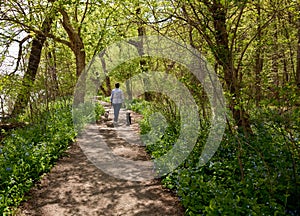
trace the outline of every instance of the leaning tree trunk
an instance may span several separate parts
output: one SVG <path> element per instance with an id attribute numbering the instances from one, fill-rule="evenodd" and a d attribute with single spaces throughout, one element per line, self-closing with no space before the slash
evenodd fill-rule
<path id="1" fill-rule="evenodd" d="M 67 12 L 62 9 L 59 10 L 63 17 L 63 21 L 62 24 L 68 35 L 70 40 L 70 47 L 73 52 L 75 56 L 76 62 L 76 74 L 78 82 L 76 82 L 81 84 L 77 85 L 76 88 L 74 96 L 74 105 L 78 105 L 79 104 L 84 103 L 85 92 L 86 88 L 86 73 L 83 73 L 86 65 L 85 63 L 86 59 L 86 55 L 83 41 L 80 35 L 80 28 L 76 29 L 74 29 L 70 21 L 69 14 L 68 16 Z"/>
<path id="2" fill-rule="evenodd" d="M 29 101 L 30 97 L 31 90 L 35 80 L 38 68 L 40 62 L 42 49 L 45 41 L 46 40 L 46 36 L 50 31 L 53 20 L 53 17 L 51 13 L 50 16 L 46 17 L 42 25 L 42 33 L 37 35 L 33 40 L 32 43 L 27 70 L 25 72 L 22 83 L 22 86 L 20 90 L 11 115 L 15 116 L 23 112 L 23 111 L 26 107 Z"/>

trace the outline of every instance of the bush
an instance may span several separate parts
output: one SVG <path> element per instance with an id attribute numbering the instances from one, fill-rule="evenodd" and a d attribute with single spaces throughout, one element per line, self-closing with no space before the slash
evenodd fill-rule
<path id="1" fill-rule="evenodd" d="M 145 114 L 145 111 L 146 113 L 148 109 L 147 109 L 150 104 L 149 102 L 139 99 L 133 99 L 130 103 L 126 103 L 126 108 L 131 110 L 137 113 L 138 113 L 142 114 L 141 113 Z"/>
<path id="2" fill-rule="evenodd" d="M 22 200 L 24 200 L 24 195 L 40 177 L 43 173 L 48 172 L 58 159 L 68 147 L 70 143 L 74 140 L 76 134 L 73 128 L 73 124 L 71 110 L 72 109 L 71 102 L 56 102 L 51 105 L 49 109 L 42 112 L 40 116 L 36 117 L 33 124 L 25 128 L 14 130 L 3 139 L 0 145 L 0 213 L 7 214 L 15 207 L 19 205 Z"/>
<path id="3" fill-rule="evenodd" d="M 100 103 L 96 103 L 95 108 L 96 119 L 97 121 L 100 117 L 100 116 L 104 115 L 105 111 L 105 109 Z"/>
<path id="4" fill-rule="evenodd" d="M 300 184 L 299 180 L 300 168 L 300 141 L 299 124 L 300 126 L 299 110 L 296 109 L 287 116 L 279 115 L 269 110 L 265 112 L 255 113 L 252 118 L 254 135 L 247 137 L 236 131 L 232 134 L 229 130 L 226 130 L 221 144 L 216 153 L 207 164 L 198 168 L 198 161 L 209 130 L 209 124 L 203 124 L 199 134 L 198 141 L 193 151 L 185 161 L 173 172 L 163 177 L 162 181 L 165 187 L 176 191 L 186 211 L 186 215 L 300 215 Z M 178 134 L 178 122 L 169 122 L 168 127 L 161 139 L 148 145 L 147 149 L 154 159 L 163 155 L 170 149 L 177 138 Z M 141 123 L 141 131 L 145 134 L 152 132 L 147 116 L 154 111 L 146 111 L 146 116 Z"/>

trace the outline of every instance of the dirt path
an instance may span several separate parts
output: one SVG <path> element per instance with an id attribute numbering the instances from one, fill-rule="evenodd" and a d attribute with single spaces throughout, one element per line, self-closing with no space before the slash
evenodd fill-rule
<path id="1" fill-rule="evenodd" d="M 121 215 L 136 216 L 179 216 L 184 215 L 176 196 L 167 190 L 162 188 L 158 180 L 131 181 L 114 177 L 101 170 L 90 161 L 80 146 L 79 141 L 70 146 L 66 156 L 59 160 L 57 164 L 51 171 L 42 178 L 40 183 L 30 191 L 28 201 L 23 203 L 20 207 L 19 216 L 35 215 L 48 216 L 67 216 L 71 215 L 98 216 L 117 216 Z M 113 153 L 126 159 L 147 161 L 149 158 L 144 149 L 138 142 L 138 126 L 136 120 L 140 117 L 136 114 L 131 114 L 133 123 L 130 127 L 126 126 L 125 117 L 125 110 L 120 113 L 123 118 L 117 131 L 112 126 L 112 121 L 102 122 L 98 127 L 98 132 L 109 146 Z"/>

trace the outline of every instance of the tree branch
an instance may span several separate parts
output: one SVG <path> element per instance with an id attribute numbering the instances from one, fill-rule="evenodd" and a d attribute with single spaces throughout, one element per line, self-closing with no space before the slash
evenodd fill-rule
<path id="1" fill-rule="evenodd" d="M 87 13 L 89 5 L 89 0 L 87 0 L 85 5 L 85 9 L 82 17 L 80 23 L 79 29 L 78 30 L 78 31 L 80 35 L 81 28 Z"/>
<path id="2" fill-rule="evenodd" d="M 71 47 L 71 43 L 68 41 L 55 36 L 56 35 L 50 34 L 46 35 L 46 36 L 52 39 L 57 42 L 61 43 L 69 47 L 70 49 Z"/>
<path id="3" fill-rule="evenodd" d="M 230 48 L 230 52 L 234 51 L 233 50 L 234 41 L 236 38 L 237 32 L 241 18 L 246 4 L 245 2 L 242 6 L 238 15 L 238 17 L 234 30 L 233 36 L 231 42 Z"/>
<path id="4" fill-rule="evenodd" d="M 255 34 L 246 45 L 243 50 L 239 59 L 237 66 L 237 71 L 239 71 L 239 69 L 240 69 L 243 58 L 246 51 L 255 38 L 257 37 L 258 33 L 257 31 Z M 276 14 L 277 13 L 273 13 L 273 14 L 270 19 L 265 22 L 261 27 L 261 29 L 264 29 L 274 18 Z"/>
<path id="5" fill-rule="evenodd" d="M 16 66 L 13 72 L 8 75 L 10 76 L 16 73 L 18 70 L 20 63 L 22 55 L 22 51 L 23 51 L 22 47 L 23 43 L 24 43 L 30 38 L 32 37 L 29 35 L 28 35 L 20 41 L 19 42 L 19 48 L 18 55 L 17 59 Z"/>

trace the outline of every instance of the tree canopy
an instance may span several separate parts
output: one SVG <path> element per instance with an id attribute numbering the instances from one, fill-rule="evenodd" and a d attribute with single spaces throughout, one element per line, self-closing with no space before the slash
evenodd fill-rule
<path id="1" fill-rule="evenodd" d="M 215 72 L 222 85 L 224 95 L 228 103 L 226 116 L 227 126 L 224 139 L 232 139 L 234 144 L 235 159 L 229 163 L 229 144 L 224 147 L 217 157 L 228 156 L 228 164 L 237 164 L 238 182 L 246 183 L 252 174 L 246 170 L 250 165 L 244 155 L 245 149 L 256 163 L 256 156 L 261 159 L 263 169 L 274 182 L 283 185 L 288 182 L 295 192 L 288 188 L 280 188 L 278 193 L 286 193 L 286 199 L 276 194 L 272 187 L 267 188 L 271 200 L 284 208 L 286 213 L 292 209 L 296 214 L 300 211 L 295 200 L 300 200 L 299 180 L 300 134 L 299 129 L 300 79 L 300 3 L 296 0 L 178 0 L 118 0 L 114 1 L 104 0 L 0 0 L 0 117 L 18 121 L 24 113 L 38 113 L 41 105 L 47 105 L 65 98 L 74 97 L 78 106 L 84 102 L 86 85 L 79 86 L 80 90 L 75 91 L 76 85 L 81 79 L 97 83 L 97 96 L 109 97 L 114 82 L 125 82 L 128 93 L 132 87 L 127 80 L 140 73 L 148 73 L 152 71 L 161 71 L 173 75 L 189 89 L 199 108 L 201 127 L 205 125 L 213 115 L 212 108 L 202 83 L 185 67 L 179 63 L 166 58 L 143 56 L 148 42 L 143 40 L 144 36 L 158 35 L 169 38 L 191 47 L 202 54 Z M 196 169 L 186 162 L 181 173 L 177 173 L 181 178 L 179 193 L 189 214 L 196 215 L 198 211 L 205 213 L 217 206 L 217 202 L 228 204 L 230 198 L 237 200 L 236 195 L 229 195 L 225 201 L 218 197 L 202 204 L 210 207 L 204 208 L 191 204 L 194 197 L 184 187 L 189 185 L 189 176 L 209 176 L 206 168 Z M 162 109 L 167 120 L 174 125 L 170 133 L 177 136 L 180 117 L 174 103 L 161 94 L 145 93 L 143 99 L 154 104 L 153 109 Z M 105 48 L 124 40 L 142 56 L 124 63 L 111 70 L 107 68 L 112 58 L 122 58 L 106 51 Z M 291 179 L 280 177 L 275 178 L 271 172 L 284 172 L 272 166 L 272 155 L 285 154 L 288 162 L 282 166 L 287 168 L 286 176 L 292 173 Z M 264 156 L 260 151 L 259 141 L 263 146 L 272 145 L 270 154 Z M 272 134 L 282 134 L 277 144 L 271 144 Z M 84 72 L 94 65 L 98 66 L 92 75 L 87 76 Z M 254 175 L 262 181 L 248 191 L 258 190 L 266 181 Z M 224 180 L 221 173 L 215 177 L 228 182 L 233 185 L 232 180 Z M 217 170 L 218 162 L 213 161 L 211 166 Z M 269 212 L 265 209 L 265 214 L 277 212 L 273 209 Z M 197 183 L 205 184 L 206 179 L 202 179 Z M 149 128 L 149 122 L 144 124 L 144 129 Z M 152 148 L 152 153 L 163 151 Z M 139 40 L 135 41 L 129 39 L 139 36 Z M 129 94 L 129 100 L 138 99 Z M 189 160 L 195 165 L 193 155 Z M 255 205 L 260 202 L 265 197 L 260 197 Z M 226 189 L 214 187 L 215 191 Z M 233 190 L 244 190 L 241 186 Z M 206 187 L 203 193 L 210 193 Z M 250 142 L 257 143 L 251 146 Z M 143 82 L 148 82 L 144 77 Z"/>

